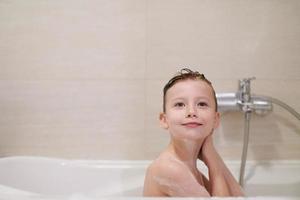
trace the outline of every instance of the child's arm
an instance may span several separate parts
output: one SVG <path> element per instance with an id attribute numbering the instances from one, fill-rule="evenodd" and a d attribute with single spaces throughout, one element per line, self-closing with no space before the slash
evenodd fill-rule
<path id="1" fill-rule="evenodd" d="M 201 157 L 204 162 L 207 166 L 209 171 L 209 179 L 211 191 L 212 196 L 244 196 L 243 192 L 240 186 L 235 179 L 221 158 L 216 150 L 213 145 L 212 138 L 211 134 L 205 140 L 202 147 L 201 153 Z"/>

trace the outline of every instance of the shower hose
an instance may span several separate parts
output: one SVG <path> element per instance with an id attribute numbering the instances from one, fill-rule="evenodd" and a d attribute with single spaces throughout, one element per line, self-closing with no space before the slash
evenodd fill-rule
<path id="1" fill-rule="evenodd" d="M 244 135 L 243 149 L 241 161 L 240 173 L 239 182 L 242 187 L 244 187 L 244 179 L 245 167 L 247 158 L 247 154 L 249 139 L 249 131 L 250 123 L 251 111 L 246 111 L 245 113 L 244 124 L 245 122 Z M 252 97 L 258 97 L 271 102 L 275 104 L 280 106 L 285 109 L 289 112 L 299 120 L 300 120 L 300 114 L 294 109 L 285 103 L 275 98 L 267 96 L 256 95 L 252 95 Z"/>

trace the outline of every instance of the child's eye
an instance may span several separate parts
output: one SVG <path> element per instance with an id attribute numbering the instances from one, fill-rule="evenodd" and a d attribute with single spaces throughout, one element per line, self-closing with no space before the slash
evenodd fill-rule
<path id="1" fill-rule="evenodd" d="M 200 107 L 205 107 L 209 105 L 205 102 L 199 102 L 198 105 Z"/>
<path id="2" fill-rule="evenodd" d="M 177 103 L 176 102 L 174 106 L 177 107 L 184 107 L 185 106 L 184 103 L 180 102 Z"/>

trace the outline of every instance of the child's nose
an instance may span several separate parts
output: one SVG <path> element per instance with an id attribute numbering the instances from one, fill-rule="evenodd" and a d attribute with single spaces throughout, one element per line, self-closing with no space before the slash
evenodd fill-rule
<path id="1" fill-rule="evenodd" d="M 188 107 L 187 112 L 187 117 L 190 118 L 197 118 L 197 113 L 195 108 L 191 106 L 192 107 Z"/>

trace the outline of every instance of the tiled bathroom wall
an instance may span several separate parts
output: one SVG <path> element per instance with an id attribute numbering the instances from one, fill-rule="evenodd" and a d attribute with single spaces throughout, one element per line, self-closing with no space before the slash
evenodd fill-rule
<path id="1" fill-rule="evenodd" d="M 248 0 L 244 1 L 144 0 L 87 1 L 81 0 L 44 1 L 34 0 L 24 1 L 13 0 L 0 2 L 0 156 L 21 155 L 47 156 L 79 159 L 154 159 L 168 143 L 168 133 L 159 127 L 158 115 L 162 108 L 162 87 L 181 67 L 189 67 L 205 74 L 212 82 L 217 92 L 236 92 L 238 79 L 255 76 L 256 80 L 252 84 L 252 93 L 267 95 L 280 99 L 300 112 L 299 100 L 300 96 L 300 3 L 296 0 Z M 290 113 L 275 105 L 273 112 L 265 116 L 252 115 L 250 130 L 249 159 L 300 159 L 300 123 Z M 240 159 L 243 139 L 243 113 L 222 113 L 222 122 L 215 134 L 215 143 L 221 155 L 226 159 Z"/>

